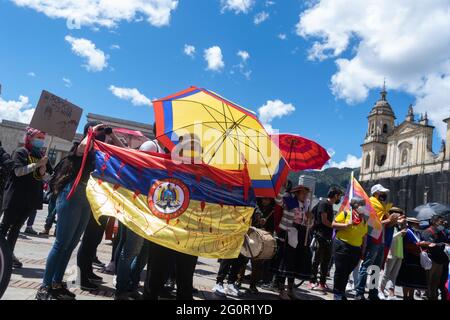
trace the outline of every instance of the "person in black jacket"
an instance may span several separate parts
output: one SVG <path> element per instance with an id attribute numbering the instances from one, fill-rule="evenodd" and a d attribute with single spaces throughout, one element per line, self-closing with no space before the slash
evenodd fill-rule
<path id="1" fill-rule="evenodd" d="M 13 251 L 21 228 L 30 215 L 36 210 L 42 209 L 43 201 L 43 180 L 48 178 L 48 174 L 52 171 L 51 167 L 48 162 L 48 158 L 42 154 L 42 150 L 45 138 L 45 133 L 33 128 L 27 128 L 24 141 L 24 146 L 17 149 L 12 153 L 13 166 L 14 172 L 11 173 L 6 184 L 3 199 L 3 205 L 4 215 L 0 225 L 0 236 L 6 238 L 12 251 Z M 22 264 L 17 258 L 13 257 L 13 268 L 21 268 Z"/>
<path id="2" fill-rule="evenodd" d="M 0 140 L 0 206 L 1 208 L 1 206 L 5 184 L 9 176 L 10 171 L 12 170 L 14 166 L 14 162 L 11 158 L 11 156 L 4 150 L 2 146 L 2 142 Z M 0 208 L 0 218 L 2 216 L 3 212 Z"/>
<path id="3" fill-rule="evenodd" d="M 447 295 L 446 289 L 444 284 L 448 274 L 448 266 L 449 260 L 445 252 L 445 244 L 448 243 L 448 238 L 445 232 L 445 227 L 444 225 L 445 221 L 443 217 L 438 215 L 436 215 L 431 218 L 431 226 L 422 232 L 422 238 L 425 242 L 422 242 L 425 246 L 432 261 L 432 265 L 431 269 L 426 271 L 427 275 L 428 293 L 428 300 L 438 300 L 438 290 L 445 291 L 441 293 L 442 297 L 446 297 Z"/>

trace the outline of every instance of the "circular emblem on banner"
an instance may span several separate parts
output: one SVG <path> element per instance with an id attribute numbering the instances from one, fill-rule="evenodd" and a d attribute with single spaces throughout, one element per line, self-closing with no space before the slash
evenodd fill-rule
<path id="1" fill-rule="evenodd" d="M 189 205 L 190 199 L 189 189 L 181 180 L 172 178 L 157 180 L 151 187 L 149 192 L 148 199 L 149 208 L 154 215 L 162 219 L 168 220 L 175 219 L 185 212 Z"/>

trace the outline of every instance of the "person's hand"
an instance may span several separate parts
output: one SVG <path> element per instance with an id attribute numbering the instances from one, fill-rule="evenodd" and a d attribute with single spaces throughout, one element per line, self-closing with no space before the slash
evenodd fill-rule
<path id="1" fill-rule="evenodd" d="M 260 225 L 263 226 L 265 225 L 267 220 L 265 218 L 261 218 L 259 221 Z"/>
<path id="2" fill-rule="evenodd" d="M 47 158 L 49 157 L 45 156 L 43 157 L 37 162 L 37 166 L 40 167 L 41 167 L 45 168 L 47 164 L 49 159 Z"/>
<path id="3" fill-rule="evenodd" d="M 431 243 L 426 241 L 420 241 L 422 242 L 418 242 L 417 245 L 421 247 L 429 247 Z"/>
<path id="4" fill-rule="evenodd" d="M 99 124 L 93 127 L 93 129 L 94 133 L 98 133 L 100 131 L 104 129 L 105 125 L 103 124 Z"/>

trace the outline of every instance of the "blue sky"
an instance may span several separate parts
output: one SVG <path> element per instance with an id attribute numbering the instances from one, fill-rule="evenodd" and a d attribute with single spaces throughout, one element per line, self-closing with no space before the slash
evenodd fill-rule
<path id="1" fill-rule="evenodd" d="M 160 26 L 148 22 L 146 14 L 138 11 L 129 21 L 117 19 L 115 27 L 109 27 L 93 22 L 83 24 L 80 29 L 68 29 L 65 18 L 56 18 L 37 9 L 41 4 L 49 1 L 18 1 L 0 0 L 0 79 L 3 103 L 19 101 L 21 95 L 29 98 L 24 108 L 35 106 L 42 89 L 48 90 L 84 108 L 83 123 L 88 112 L 148 123 L 153 123 L 153 111 L 150 105 L 134 105 L 131 100 L 121 99 L 110 90 L 110 86 L 137 90 L 148 99 L 160 98 L 193 85 L 208 88 L 256 112 L 269 101 L 279 100 L 296 107 L 294 112 L 271 121 L 271 126 L 283 132 L 295 133 L 314 140 L 334 152 L 333 161 L 340 162 L 352 155 L 360 157 L 360 145 L 366 133 L 368 113 L 378 98 L 384 75 L 390 88 L 388 98 L 397 115 L 398 121 L 403 121 L 408 105 L 430 97 L 425 94 L 417 95 L 411 82 L 397 78 L 381 67 L 371 74 L 371 78 L 354 75 L 359 82 L 363 79 L 367 94 L 349 90 L 336 91 L 331 79 L 341 68 L 336 64 L 339 58 L 351 60 L 361 54 L 359 45 L 365 34 L 361 31 L 360 37 L 352 37 L 344 47 L 334 44 L 325 48 L 323 54 L 338 49 L 340 53 L 311 59 L 311 49 L 318 38 L 315 23 L 306 21 L 302 32 L 311 34 L 302 36 L 298 30 L 299 16 L 313 5 L 332 6 L 326 1 L 275 0 L 271 2 L 259 0 L 230 0 L 231 5 L 244 4 L 245 11 L 227 5 L 227 1 L 211 0 L 179 1 L 174 10 L 170 11 L 170 22 Z M 87 39 L 107 57 L 100 70 L 86 70 L 87 59 L 74 53 L 67 39 Z M 220 47 L 224 67 L 217 71 L 208 70 L 203 51 L 214 46 Z M 268 14 L 267 20 L 255 25 L 255 16 L 263 11 Z M 195 46 L 195 53 L 192 58 L 183 52 L 185 45 Z M 237 51 L 246 51 L 250 57 L 244 62 Z M 327 26 L 318 26 L 332 39 L 333 35 Z M 19 2 L 29 3 L 26 7 L 17 6 Z M 425 90 L 427 82 L 416 87 Z M 340 87 L 350 85 L 343 80 Z M 285 35 L 286 39 L 280 39 L 279 34 Z M 173 0 L 160 0 L 165 4 Z M 436 138 L 435 151 L 439 145 Z M 250 76 L 243 74 L 250 71 Z"/>

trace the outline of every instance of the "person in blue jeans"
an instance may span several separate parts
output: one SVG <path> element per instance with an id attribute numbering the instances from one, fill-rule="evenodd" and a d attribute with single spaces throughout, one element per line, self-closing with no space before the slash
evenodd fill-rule
<path id="1" fill-rule="evenodd" d="M 92 128 L 95 134 L 95 138 L 100 141 L 106 141 L 106 136 L 104 126 L 97 122 L 89 122 L 84 129 L 85 138 L 79 143 L 75 143 L 68 156 L 63 160 L 64 162 L 56 173 L 53 189 L 56 196 L 56 211 L 58 215 L 58 223 L 55 242 L 48 256 L 42 284 L 36 295 L 36 300 L 74 300 L 76 295 L 69 291 L 63 282 L 63 277 L 73 251 L 79 242 L 82 235 L 88 223 L 91 213 L 90 205 L 87 199 L 85 189 L 91 173 L 95 168 L 94 157 L 95 155 L 93 150 L 89 150 L 87 160 L 78 187 L 72 197 L 67 201 L 67 197 L 80 170 L 84 151 L 92 146 L 87 146 L 87 135 L 89 128 Z"/>
<path id="2" fill-rule="evenodd" d="M 142 249 L 144 243 L 144 239 L 135 233 L 130 229 L 122 225 L 123 229 L 125 233 L 125 240 L 118 254 L 117 267 L 116 273 L 117 275 L 116 285 L 115 300 L 134 300 L 135 296 L 133 297 L 134 292 L 131 291 L 132 275 L 132 265 L 136 258 L 137 259 Z"/>
<path id="3" fill-rule="evenodd" d="M 370 197 L 371 204 L 375 211 L 382 225 L 382 231 L 379 238 L 377 240 L 367 235 L 367 240 L 362 263 L 359 271 L 358 278 L 355 289 L 356 293 L 355 300 L 365 300 L 365 291 L 368 273 L 368 269 L 372 266 L 381 269 L 384 257 L 385 244 L 384 231 L 385 227 L 389 227 L 397 223 L 398 214 L 396 215 L 389 215 L 389 209 L 392 205 L 387 205 L 386 202 L 389 189 L 384 188 L 382 185 L 378 184 L 371 187 L 371 199 Z M 378 293 L 378 285 L 376 282 L 369 290 L 369 300 L 379 300 Z"/>

